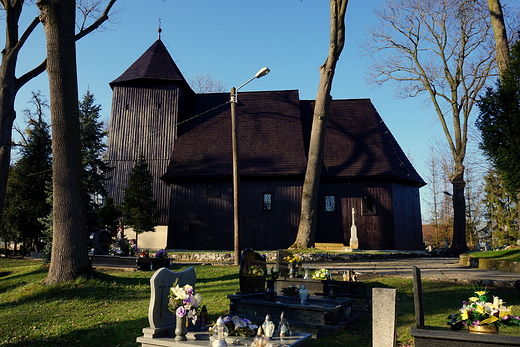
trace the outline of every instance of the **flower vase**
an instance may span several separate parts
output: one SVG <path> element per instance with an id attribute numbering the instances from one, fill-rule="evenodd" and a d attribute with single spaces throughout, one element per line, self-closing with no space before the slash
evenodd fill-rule
<path id="1" fill-rule="evenodd" d="M 304 279 L 309 279 L 311 278 L 309 273 L 309 269 L 310 270 L 308 265 L 306 265 L 304 269 L 305 272 Z"/>
<path id="2" fill-rule="evenodd" d="M 468 326 L 469 332 L 475 334 L 497 334 L 498 332 L 498 327 L 494 325 L 481 325 L 477 326 Z"/>
<path id="3" fill-rule="evenodd" d="M 289 265 L 289 278 L 294 278 L 295 274 L 295 264 L 294 262 L 290 262 Z"/>
<path id="4" fill-rule="evenodd" d="M 182 316 L 176 315 L 175 340 L 176 341 L 185 341 L 187 340 L 186 336 L 187 332 L 187 317 L 186 315 Z"/>
<path id="5" fill-rule="evenodd" d="M 307 304 L 307 300 L 309 295 L 305 285 L 302 285 L 300 290 L 299 288 L 299 290 L 300 303 L 301 305 L 305 305 Z"/>
<path id="6" fill-rule="evenodd" d="M 271 279 L 266 281 L 267 286 L 266 289 L 266 297 L 267 301 L 274 301 L 275 299 L 276 290 L 275 289 L 275 280 L 274 280 Z"/>

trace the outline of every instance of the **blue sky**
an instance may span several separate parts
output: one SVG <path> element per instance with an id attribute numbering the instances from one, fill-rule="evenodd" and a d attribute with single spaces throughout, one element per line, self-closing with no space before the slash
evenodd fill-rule
<path id="1" fill-rule="evenodd" d="M 95 32 L 77 42 L 79 90 L 80 98 L 89 88 L 103 108 L 102 112 L 105 122 L 109 119 L 112 93 L 108 83 L 123 73 L 157 38 L 157 28 L 161 19 L 162 40 L 188 81 L 198 73 L 211 75 L 231 88 L 239 86 L 265 65 L 271 69 L 270 74 L 247 85 L 243 90 L 300 90 L 300 99 L 315 99 L 319 77 L 318 69 L 328 55 L 329 33 L 329 2 L 324 0 L 168 0 L 128 1 L 118 0 L 115 7 L 121 11 L 113 19 L 118 23 L 106 25 L 107 29 L 102 32 Z M 393 84 L 376 89 L 366 83 L 367 68 L 372 58 L 361 55 L 359 44 L 365 40 L 367 29 L 378 24 L 373 9 L 381 4 L 381 0 L 357 1 L 351 0 L 347 9 L 346 44 L 337 67 L 331 95 L 336 99 L 370 98 L 405 153 L 409 155 L 417 171 L 426 180 L 428 173 L 425 163 L 429 154 L 429 148 L 434 138 L 444 138 L 433 109 L 424 108 L 423 98 L 399 100 L 393 97 Z M 41 62 L 45 54 L 45 41 L 42 27 L 40 25 L 21 52 L 18 67 L 18 76 Z M 22 109 L 27 108 L 31 91 L 40 90 L 48 96 L 47 75 L 43 74 L 22 88 L 17 97 L 18 125 L 23 128 Z M 26 24 L 38 13 L 34 4 L 25 7 L 20 28 L 24 30 Z M 427 194 L 424 187 L 420 195 Z M 423 212 L 426 204 L 422 200 Z"/>

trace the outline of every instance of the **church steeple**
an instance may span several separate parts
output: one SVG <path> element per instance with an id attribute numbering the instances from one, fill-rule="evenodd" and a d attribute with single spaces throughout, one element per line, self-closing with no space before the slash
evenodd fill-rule
<path id="1" fill-rule="evenodd" d="M 163 43 L 159 38 L 120 76 L 109 84 L 111 86 L 131 83 L 133 84 L 142 82 L 143 83 L 151 82 L 156 83 L 179 83 L 190 92 L 191 89 Z M 162 30 L 158 28 L 159 36 Z"/>

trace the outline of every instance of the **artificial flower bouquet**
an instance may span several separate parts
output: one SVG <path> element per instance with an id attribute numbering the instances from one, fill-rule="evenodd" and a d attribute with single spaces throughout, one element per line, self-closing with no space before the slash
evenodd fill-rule
<path id="1" fill-rule="evenodd" d="M 322 268 L 322 269 L 315 271 L 312 276 L 312 279 L 327 280 L 332 280 L 333 278 L 333 277 L 329 270 Z"/>
<path id="2" fill-rule="evenodd" d="M 297 255 L 289 254 L 283 258 L 286 262 L 293 263 L 299 263 L 301 261 L 299 257 Z"/>
<path id="3" fill-rule="evenodd" d="M 121 249 L 117 248 L 111 248 L 109 251 L 109 255 L 121 256 L 123 255 L 123 251 Z"/>
<path id="4" fill-rule="evenodd" d="M 163 249 L 161 249 L 157 251 L 155 255 L 155 258 L 167 258 L 168 256 L 167 252 Z"/>
<path id="5" fill-rule="evenodd" d="M 279 276 L 279 271 L 277 267 L 267 267 L 266 272 L 266 279 L 269 280 L 276 280 Z"/>
<path id="6" fill-rule="evenodd" d="M 487 301 L 487 290 L 475 290 L 476 296 L 470 297 L 468 301 L 463 301 L 462 306 L 457 313 L 453 314 L 448 317 L 448 325 L 450 325 L 452 329 L 461 329 L 465 326 L 474 326 L 493 325 L 497 327 L 502 325 L 507 326 L 520 326 L 520 317 L 511 314 L 511 306 L 507 307 L 504 301 L 497 296 L 493 296 L 493 301 Z"/>
<path id="7" fill-rule="evenodd" d="M 202 298 L 199 294 L 195 294 L 192 285 L 187 284 L 182 287 L 178 285 L 176 280 L 174 284 L 170 289 L 169 300 L 168 307 L 170 311 L 175 313 L 177 316 L 182 317 L 186 316 L 191 319 L 193 324 L 195 324 L 197 319 L 197 311 L 201 304 Z"/>
<path id="8" fill-rule="evenodd" d="M 258 326 L 254 324 L 249 320 L 245 318 L 241 318 L 237 316 L 224 316 L 223 320 L 225 324 L 228 329 L 228 336 L 232 336 L 251 337 L 255 335 L 257 330 Z"/>
<path id="9" fill-rule="evenodd" d="M 131 256 L 134 256 L 138 251 L 138 249 L 137 244 L 135 239 L 130 239 L 129 242 L 129 252 Z"/>
<path id="10" fill-rule="evenodd" d="M 284 288 L 282 288 L 282 292 L 284 296 L 291 296 L 298 297 L 299 295 L 299 290 L 301 289 L 301 285 L 298 284 L 293 286 L 291 285 L 290 285 Z"/>

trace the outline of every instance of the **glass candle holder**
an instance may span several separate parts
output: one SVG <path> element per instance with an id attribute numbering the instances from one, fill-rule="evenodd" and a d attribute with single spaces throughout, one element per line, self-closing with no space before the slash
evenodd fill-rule
<path id="1" fill-rule="evenodd" d="M 223 347 L 227 346 L 226 338 L 228 335 L 228 329 L 225 324 L 222 318 L 223 317 L 219 317 L 216 324 L 213 328 L 213 333 L 212 333 L 214 340 L 212 343 L 212 347 Z"/>

